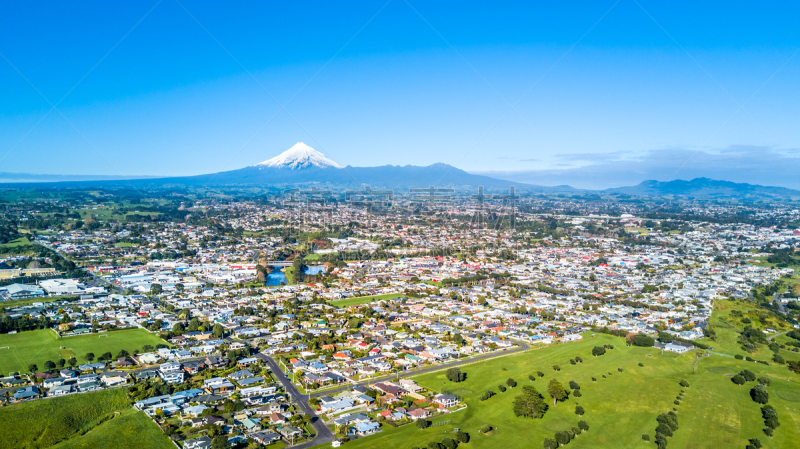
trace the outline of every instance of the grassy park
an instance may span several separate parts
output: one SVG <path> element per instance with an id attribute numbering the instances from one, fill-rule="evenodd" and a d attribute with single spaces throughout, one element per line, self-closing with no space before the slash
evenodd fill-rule
<path id="1" fill-rule="evenodd" d="M 0 420 L 4 423 L 3 430 L 0 434 L 0 448 L 41 448 L 54 446 L 60 448 L 131 447 L 165 448 L 174 447 L 153 422 L 142 413 L 132 409 L 128 403 L 124 389 L 108 390 L 21 403 L 0 408 Z"/>
<path id="2" fill-rule="evenodd" d="M 466 409 L 434 419 L 432 423 L 450 421 L 446 424 L 419 430 L 414 424 L 395 428 L 385 425 L 379 434 L 347 443 L 352 448 L 397 448 L 426 447 L 429 442 L 453 437 L 453 428 L 470 433 L 471 439 L 463 448 L 540 448 L 545 438 L 553 438 L 555 432 L 569 429 L 584 419 L 590 428 L 568 444 L 571 448 L 632 447 L 655 447 L 654 443 L 644 443 L 642 433 L 654 438 L 657 415 L 677 408 L 680 427 L 669 440 L 669 447 L 694 448 L 745 447 L 749 438 L 760 438 L 767 448 L 800 447 L 800 378 L 782 366 L 766 366 L 715 355 L 701 358 L 694 373 L 695 352 L 681 355 L 661 352 L 653 348 L 628 347 L 622 338 L 599 334 L 593 338 L 585 333 L 583 341 L 552 346 L 465 366 L 466 380 L 459 383 L 448 382 L 444 372 L 426 374 L 415 378 L 419 384 L 437 391 L 448 391 L 461 397 L 469 405 Z M 745 368 L 772 380 L 769 403 L 776 409 L 782 424 L 771 438 L 765 437 L 758 404 L 752 401 L 748 393 L 754 382 L 741 386 L 735 385 L 727 375 L 737 373 Z M 544 396 L 550 407 L 542 419 L 516 417 L 512 410 L 514 398 L 525 384 L 533 386 Z M 581 386 L 582 397 L 571 397 L 555 407 L 547 392 L 547 384 L 553 377 L 566 386 L 572 379 Z M 591 356 L 592 347 L 611 343 L 616 348 L 599 357 Z M 680 405 L 673 404 L 682 387 L 678 383 L 685 378 L 690 384 Z M 499 393 L 498 385 L 505 384 L 508 378 L 516 379 L 518 386 Z M 496 395 L 484 401 L 477 399 L 487 390 L 493 390 Z M 575 414 L 576 403 L 586 410 L 582 417 Z M 569 360 L 579 355 L 584 361 L 573 366 Z M 493 428 L 487 435 L 479 432 L 484 424 Z M 537 377 L 533 382 L 528 379 L 530 373 Z M 544 377 L 536 376 L 537 371 L 543 371 Z M 553 370 L 553 365 L 559 365 L 560 371 Z"/>
<path id="3" fill-rule="evenodd" d="M 111 352 L 115 357 L 120 350 L 124 349 L 131 353 L 138 351 L 145 345 L 167 344 L 157 336 L 142 329 L 130 329 L 78 336 L 58 338 L 52 330 L 44 329 L 42 330 L 26 331 L 15 334 L 0 334 L 0 365 L 0 373 L 5 374 L 13 372 L 27 372 L 29 364 L 36 364 L 41 370 L 47 360 L 55 361 L 76 357 L 79 363 L 87 363 L 85 355 L 90 352 L 98 356 L 106 352 Z"/>
<path id="4" fill-rule="evenodd" d="M 353 305 L 357 305 L 368 304 L 375 301 L 393 299 L 404 295 L 397 293 L 392 294 L 388 294 L 368 296 L 358 297 L 354 297 L 335 301 L 331 301 L 330 304 L 336 307 L 348 307 Z"/>

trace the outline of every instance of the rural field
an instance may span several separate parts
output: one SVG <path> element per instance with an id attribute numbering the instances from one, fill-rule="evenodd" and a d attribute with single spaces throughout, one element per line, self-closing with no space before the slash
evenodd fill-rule
<path id="1" fill-rule="evenodd" d="M 157 336 L 143 329 L 131 329 L 71 337 L 58 338 L 54 332 L 48 329 L 26 331 L 15 334 L 0 334 L 0 358 L 0 373 L 5 374 L 18 371 L 27 373 L 29 364 L 36 364 L 41 370 L 47 360 L 55 361 L 64 358 L 76 357 L 79 363 L 86 363 L 85 353 L 92 352 L 96 357 L 106 352 L 111 352 L 115 357 L 120 350 L 124 349 L 131 353 L 138 351 L 145 345 L 167 344 Z"/>
<path id="2" fill-rule="evenodd" d="M 680 427 L 669 440 L 669 448 L 744 448 L 749 438 L 759 438 L 767 448 L 800 448 L 800 377 L 781 366 L 768 366 L 715 355 L 700 358 L 694 374 L 695 354 L 661 353 L 658 349 L 626 346 L 624 339 L 607 335 L 586 333 L 580 342 L 556 345 L 462 367 L 467 376 L 465 381 L 456 384 L 447 380 L 444 372 L 426 374 L 415 378 L 419 384 L 437 391 L 448 391 L 461 397 L 469 405 L 466 409 L 432 420 L 435 426 L 421 431 L 414 424 L 396 428 L 384 424 L 382 433 L 347 443 L 350 448 L 424 448 L 431 442 L 453 437 L 453 428 L 468 432 L 471 438 L 462 448 L 541 448 L 545 438 L 553 438 L 555 432 L 569 429 L 584 419 L 590 428 L 568 444 L 570 448 L 648 448 L 656 445 L 642 441 L 643 433 L 655 438 L 656 416 L 676 408 Z M 744 368 L 771 379 L 769 404 L 776 408 L 781 424 L 772 438 L 765 437 L 759 405 L 750 398 L 749 392 L 755 381 L 737 387 L 727 375 L 739 373 Z M 513 400 L 525 385 L 534 386 L 547 400 L 549 409 L 541 420 L 514 416 Z M 580 385 L 582 396 L 569 398 L 555 407 L 547 392 L 547 384 L 554 377 L 566 387 L 572 379 Z M 591 350 L 595 345 L 612 344 L 615 348 L 598 357 L 592 357 Z M 519 384 L 502 394 L 497 388 L 511 377 Z M 497 394 L 483 402 L 477 399 L 489 388 Z M 680 405 L 673 404 L 682 388 L 686 394 Z M 585 409 L 583 417 L 574 414 L 577 403 Z M 485 435 L 478 432 L 484 424 L 494 429 Z M 584 361 L 571 366 L 570 360 L 579 355 Z M 685 378 L 691 386 L 683 389 L 678 383 Z M 527 378 L 531 373 L 537 378 L 533 382 Z M 544 377 L 536 376 L 537 371 L 543 371 Z M 561 371 L 552 369 L 557 363 Z"/>
<path id="3" fill-rule="evenodd" d="M 174 447 L 160 429 L 142 413 L 130 408 L 123 389 L 113 389 L 58 398 L 39 400 L 16 404 L 0 408 L 0 420 L 3 424 L 3 429 L 0 433 L 0 448 L 42 448 L 46 447 L 71 448 L 124 447 L 168 448 Z"/>

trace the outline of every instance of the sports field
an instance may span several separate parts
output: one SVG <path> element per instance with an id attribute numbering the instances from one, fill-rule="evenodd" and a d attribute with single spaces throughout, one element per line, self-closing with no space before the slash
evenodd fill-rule
<path id="1" fill-rule="evenodd" d="M 122 388 L 33 401 L 7 406 L 0 409 L 0 422 L 3 422 L 3 430 L 0 434 L 0 448 L 41 448 L 54 446 L 60 448 L 96 448 L 101 447 L 124 448 L 166 448 L 173 447 L 168 439 L 146 415 L 131 408 Z"/>
<path id="2" fill-rule="evenodd" d="M 353 305 L 357 305 L 368 304 L 375 301 L 391 299 L 403 296 L 402 294 L 397 293 L 393 294 L 388 294 L 369 296 L 349 298 L 335 301 L 331 301 L 330 304 L 336 307 L 348 307 Z"/>
<path id="3" fill-rule="evenodd" d="M 28 366 L 33 363 L 43 370 L 44 363 L 49 360 L 56 362 L 62 358 L 67 360 L 71 357 L 75 357 L 79 363 L 87 363 L 85 356 L 88 352 L 92 352 L 97 357 L 106 352 L 111 352 L 115 357 L 120 350 L 124 349 L 131 353 L 138 352 L 145 345 L 150 345 L 154 347 L 159 344 L 167 344 L 163 340 L 143 329 L 128 329 L 124 330 L 70 337 L 58 338 L 53 330 L 45 330 L 26 331 L 15 334 L 0 334 L 0 360 L 0 373 L 4 375 L 18 371 L 23 373 L 28 371 Z"/>
<path id="4" fill-rule="evenodd" d="M 446 424 L 422 430 L 411 424 L 396 429 L 384 424 L 382 433 L 347 443 L 353 449 L 379 447 L 389 449 L 398 448 L 427 447 L 429 442 L 453 437 L 453 429 L 458 428 L 470 434 L 472 440 L 462 448 L 541 448 L 545 438 L 553 438 L 556 431 L 568 430 L 584 419 L 590 429 L 568 444 L 570 448 L 612 448 L 655 447 L 654 443 L 646 443 L 640 438 L 646 433 L 655 438 L 656 416 L 677 408 L 680 427 L 669 440 L 668 448 L 744 448 L 749 438 L 759 438 L 766 448 L 800 447 L 800 377 L 787 370 L 785 366 L 766 366 L 722 356 L 711 356 L 700 359 L 696 375 L 691 371 L 696 358 L 693 352 L 682 355 L 663 353 L 653 348 L 628 347 L 622 338 L 599 334 L 593 338 L 589 332 L 580 342 L 561 344 L 464 366 L 467 379 L 459 384 L 446 380 L 444 372 L 426 374 L 416 378 L 419 384 L 440 391 L 447 390 L 463 398 L 468 405 L 467 409 L 434 419 L 434 423 L 450 421 Z M 754 382 L 738 387 L 726 375 L 736 373 L 746 368 L 772 380 L 769 403 L 777 410 L 781 424 L 771 439 L 764 435 L 759 406 L 748 396 Z M 550 406 L 543 419 L 516 418 L 512 410 L 513 400 L 523 385 L 533 385 L 544 395 Z M 572 379 L 580 384 L 582 396 L 570 398 L 554 408 L 547 392 L 547 383 L 554 377 L 566 387 Z M 612 343 L 616 348 L 597 358 L 591 355 L 592 346 Z M 691 383 L 680 406 L 673 403 L 682 388 L 677 383 L 684 378 Z M 502 393 L 497 388 L 509 378 L 516 380 L 519 386 Z M 489 388 L 497 394 L 483 402 L 477 399 Z M 527 376 L 541 370 L 546 375 L 531 382 Z M 485 424 L 495 428 L 487 435 L 480 434 L 479 429 Z M 586 410 L 582 417 L 575 414 L 576 403 Z M 584 361 L 572 366 L 569 360 L 579 355 Z M 559 365 L 560 371 L 553 370 L 553 364 Z"/>

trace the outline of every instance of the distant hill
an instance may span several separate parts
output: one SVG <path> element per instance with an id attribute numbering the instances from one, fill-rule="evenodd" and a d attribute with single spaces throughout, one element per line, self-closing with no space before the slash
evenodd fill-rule
<path id="1" fill-rule="evenodd" d="M 644 197 L 677 197 L 707 199 L 766 199 L 781 200 L 800 199 L 800 191 L 781 187 L 773 187 L 698 178 L 689 181 L 677 180 L 665 182 L 649 180 L 633 186 L 615 188 L 598 191 L 581 190 L 568 186 L 546 187 L 493 178 L 488 176 L 473 174 L 443 163 L 438 163 L 427 166 L 389 165 L 374 167 L 342 166 L 301 141 L 289 149 L 276 156 L 249 167 L 210 174 L 180 177 L 124 179 L 110 177 L 100 180 L 91 176 L 77 176 L 0 174 L 0 186 L 16 188 L 119 188 L 152 189 L 191 187 L 265 187 L 277 190 L 295 187 L 315 186 L 334 190 L 359 189 L 366 185 L 378 189 L 391 189 L 398 193 L 413 188 L 425 188 L 430 186 L 463 188 L 473 190 L 478 186 L 483 186 L 489 191 L 507 191 L 510 186 L 515 186 L 518 192 L 590 195 L 626 195 Z"/>
<path id="2" fill-rule="evenodd" d="M 704 178 L 696 178 L 689 181 L 681 180 L 676 180 L 665 182 L 651 180 L 645 181 L 635 186 L 623 187 L 603 190 L 603 193 L 616 194 L 624 194 L 636 196 L 657 197 L 667 196 L 701 198 L 707 199 L 722 198 L 730 199 L 734 198 L 751 199 L 760 198 L 783 199 L 800 199 L 800 191 L 782 187 L 774 187 L 715 180 Z"/>

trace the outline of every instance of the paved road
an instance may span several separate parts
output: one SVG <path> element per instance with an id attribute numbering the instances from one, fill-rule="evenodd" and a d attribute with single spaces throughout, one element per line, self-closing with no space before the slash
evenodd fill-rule
<path id="1" fill-rule="evenodd" d="M 284 387 L 286 392 L 290 394 L 292 399 L 305 414 L 311 417 L 311 422 L 317 432 L 316 437 L 310 441 L 296 446 L 291 447 L 295 449 L 304 449 L 334 441 L 335 437 L 331 431 L 325 424 L 322 419 L 317 416 L 315 412 L 308 404 L 308 396 L 301 395 L 294 384 L 284 375 L 277 362 L 266 354 L 261 353 L 257 355 L 267 363 L 275 377 Z"/>
<path id="2" fill-rule="evenodd" d="M 769 341 L 771 340 L 775 337 L 786 334 L 787 333 L 791 331 L 786 331 L 784 332 L 783 332 L 767 337 L 768 342 Z"/>
<path id="3" fill-rule="evenodd" d="M 351 389 L 356 386 L 367 386 L 382 381 L 390 381 L 394 379 L 418 375 L 430 372 L 459 366 L 470 363 L 477 362 L 502 355 L 505 355 L 527 350 L 530 346 L 524 342 L 514 341 L 520 347 L 504 351 L 491 353 L 468 359 L 437 365 L 430 366 L 424 368 L 397 373 L 396 377 L 395 376 L 378 379 L 372 379 L 361 382 L 349 384 L 333 389 L 328 389 L 321 392 L 312 393 L 310 397 L 318 397 L 332 394 Z"/>

